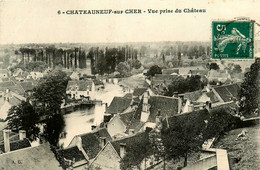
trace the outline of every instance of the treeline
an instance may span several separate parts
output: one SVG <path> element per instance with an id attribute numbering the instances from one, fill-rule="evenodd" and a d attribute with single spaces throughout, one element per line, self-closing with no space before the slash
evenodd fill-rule
<path id="1" fill-rule="evenodd" d="M 45 62 L 48 66 L 49 67 L 54 68 L 59 65 L 60 65 L 65 68 L 86 68 L 86 56 L 85 51 L 78 47 L 66 49 L 61 48 L 57 48 L 54 46 L 47 46 L 49 47 L 41 48 L 20 48 L 19 51 L 16 51 L 16 54 L 21 54 L 22 56 L 22 63 L 25 64 L 30 62 L 31 61 L 40 61 Z"/>
<path id="2" fill-rule="evenodd" d="M 91 48 L 87 56 L 91 61 L 91 66 L 92 74 L 98 74 L 102 75 L 106 73 L 109 74 L 110 74 L 117 70 L 116 69 L 117 65 L 121 62 L 126 62 L 130 60 L 133 61 L 133 60 L 137 60 L 139 53 L 138 55 L 138 50 L 135 49 L 131 47 L 125 46 L 126 47 L 110 48 L 106 47 L 105 49 L 100 49 L 99 47 L 95 47 Z"/>

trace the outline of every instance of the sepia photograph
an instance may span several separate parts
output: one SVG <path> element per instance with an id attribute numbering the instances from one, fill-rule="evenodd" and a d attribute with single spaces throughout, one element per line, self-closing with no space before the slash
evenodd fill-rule
<path id="1" fill-rule="evenodd" d="M 158 170 L 260 170 L 260 146 L 259 105 L 260 93 L 260 0 L 185 0 L 181 1 L 175 0 L 101 0 L 0 0 L 0 170 Z"/>

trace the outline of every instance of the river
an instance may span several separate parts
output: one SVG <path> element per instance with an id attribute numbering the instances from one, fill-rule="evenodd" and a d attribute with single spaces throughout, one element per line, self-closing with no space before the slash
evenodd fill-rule
<path id="1" fill-rule="evenodd" d="M 91 131 L 91 125 L 96 125 L 100 124 L 103 120 L 103 118 L 105 110 L 105 105 L 98 105 L 82 110 L 73 112 L 64 116 L 66 125 L 65 128 L 66 136 L 67 137 L 60 140 L 60 144 L 64 143 L 64 147 L 67 147 L 73 138 L 75 136 L 80 134 L 87 133 Z M 102 100 L 103 103 L 108 103 L 108 105 L 110 104 L 114 97 L 115 96 L 124 96 L 125 93 L 123 92 L 121 87 L 119 85 L 111 84 L 106 84 L 104 89 L 101 91 L 97 91 L 96 93 L 96 97 L 94 97 L 98 100 Z"/>

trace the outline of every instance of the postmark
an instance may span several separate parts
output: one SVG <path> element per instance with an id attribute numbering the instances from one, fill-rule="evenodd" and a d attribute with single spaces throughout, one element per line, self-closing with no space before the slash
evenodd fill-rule
<path id="1" fill-rule="evenodd" d="M 213 21 L 212 24 L 212 59 L 254 59 L 254 21 L 248 20 L 243 20 L 241 21 L 237 20 L 234 20 L 230 21 Z"/>

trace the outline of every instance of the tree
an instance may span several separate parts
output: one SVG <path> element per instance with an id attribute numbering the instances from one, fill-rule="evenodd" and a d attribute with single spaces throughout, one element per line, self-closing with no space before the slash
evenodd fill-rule
<path id="1" fill-rule="evenodd" d="M 245 73 L 245 77 L 244 81 L 241 85 L 240 95 L 239 104 L 240 107 L 239 108 L 240 113 L 244 116 L 249 115 L 253 115 L 257 113 L 258 106 L 259 102 L 258 98 L 259 96 L 259 79 L 260 73 L 259 75 L 260 69 L 260 59 L 256 59 L 255 61 L 256 62 L 251 65 L 250 70 L 249 72 Z"/>
<path id="2" fill-rule="evenodd" d="M 237 64 L 235 65 L 234 66 L 232 71 L 236 73 L 241 73 L 242 71 L 241 66 Z"/>
<path id="3" fill-rule="evenodd" d="M 24 130 L 26 131 L 26 135 L 31 141 L 36 140 L 40 131 L 39 127 L 37 125 L 39 121 L 39 116 L 35 111 L 32 105 L 28 102 L 22 101 L 21 104 L 20 104 L 16 106 L 12 106 L 8 112 L 8 115 L 6 119 L 7 123 L 7 128 L 17 132 L 20 130 Z"/>
<path id="4" fill-rule="evenodd" d="M 119 75 L 126 76 L 128 75 L 130 70 L 129 65 L 128 67 L 125 63 L 121 62 L 120 62 L 117 67 L 117 71 L 121 74 Z"/>
<path id="5" fill-rule="evenodd" d="M 149 141 L 149 136 L 147 130 L 146 132 L 140 133 L 136 135 L 133 139 L 134 141 L 128 143 L 125 156 L 121 159 L 120 164 L 120 168 L 123 169 L 132 169 L 135 167 L 139 167 L 139 169 L 142 162 L 142 161 L 148 157 L 149 157 L 151 148 L 151 145 Z"/>
<path id="6" fill-rule="evenodd" d="M 129 60 L 128 63 L 129 64 L 131 68 L 139 69 L 142 65 L 140 61 L 136 59 L 132 60 Z"/>
<path id="7" fill-rule="evenodd" d="M 162 139 L 165 149 L 165 153 L 168 159 L 176 159 L 182 157 L 185 159 L 184 162 L 184 167 L 187 166 L 187 158 L 189 153 L 200 150 L 204 141 L 203 135 L 202 133 L 204 129 L 206 124 L 204 120 L 206 115 L 207 115 L 207 111 L 203 110 L 198 114 L 183 114 L 185 115 L 176 116 L 172 118 L 168 121 L 168 126 L 164 125 L 164 127 L 162 130 Z"/>
<path id="8" fill-rule="evenodd" d="M 202 89 L 206 84 L 206 82 L 202 82 L 201 80 L 201 76 L 197 75 L 189 77 L 188 76 L 185 80 L 183 77 L 178 77 L 172 81 L 172 82 L 168 87 L 168 89 L 164 95 L 169 96 L 173 96 L 173 95 L 176 91 L 179 94 L 189 92 L 190 92 Z"/>
<path id="9" fill-rule="evenodd" d="M 54 146 L 58 146 L 56 145 L 58 144 L 60 135 L 63 131 L 65 126 L 65 122 L 64 118 L 62 114 L 55 114 L 53 115 L 48 117 L 45 121 L 44 132 L 43 136 L 47 139 L 48 142 Z"/>
<path id="10" fill-rule="evenodd" d="M 154 65 L 152 66 L 151 66 L 147 73 L 147 76 L 154 76 L 156 74 L 162 74 L 162 70 L 158 65 Z"/>
<path id="11" fill-rule="evenodd" d="M 59 70 L 54 70 L 40 80 L 39 84 L 33 89 L 33 93 L 31 97 L 31 101 L 33 102 L 33 106 L 34 106 L 37 113 L 41 116 L 47 117 L 43 122 L 45 123 L 44 130 L 44 135 L 49 142 L 53 145 L 56 146 L 58 143 L 59 136 L 63 129 L 65 125 L 62 114 L 61 113 L 61 103 L 62 105 L 64 99 L 66 99 L 66 89 L 69 79 L 69 77 L 63 72 Z"/>
<path id="12" fill-rule="evenodd" d="M 235 126 L 238 120 L 237 119 L 239 118 L 234 117 L 231 112 L 236 112 L 236 110 L 233 110 L 231 107 L 227 106 L 223 106 L 225 107 L 216 108 L 209 112 L 209 116 L 210 116 L 207 122 L 205 130 L 204 129 L 203 134 L 204 140 L 210 139 L 214 137 L 218 136 L 229 130 L 234 126 Z M 232 113 L 234 114 L 236 113 Z"/>
<path id="13" fill-rule="evenodd" d="M 218 70 L 220 69 L 218 65 L 216 64 L 218 63 L 211 63 L 209 67 L 210 69 L 211 71 L 211 69 Z"/>

